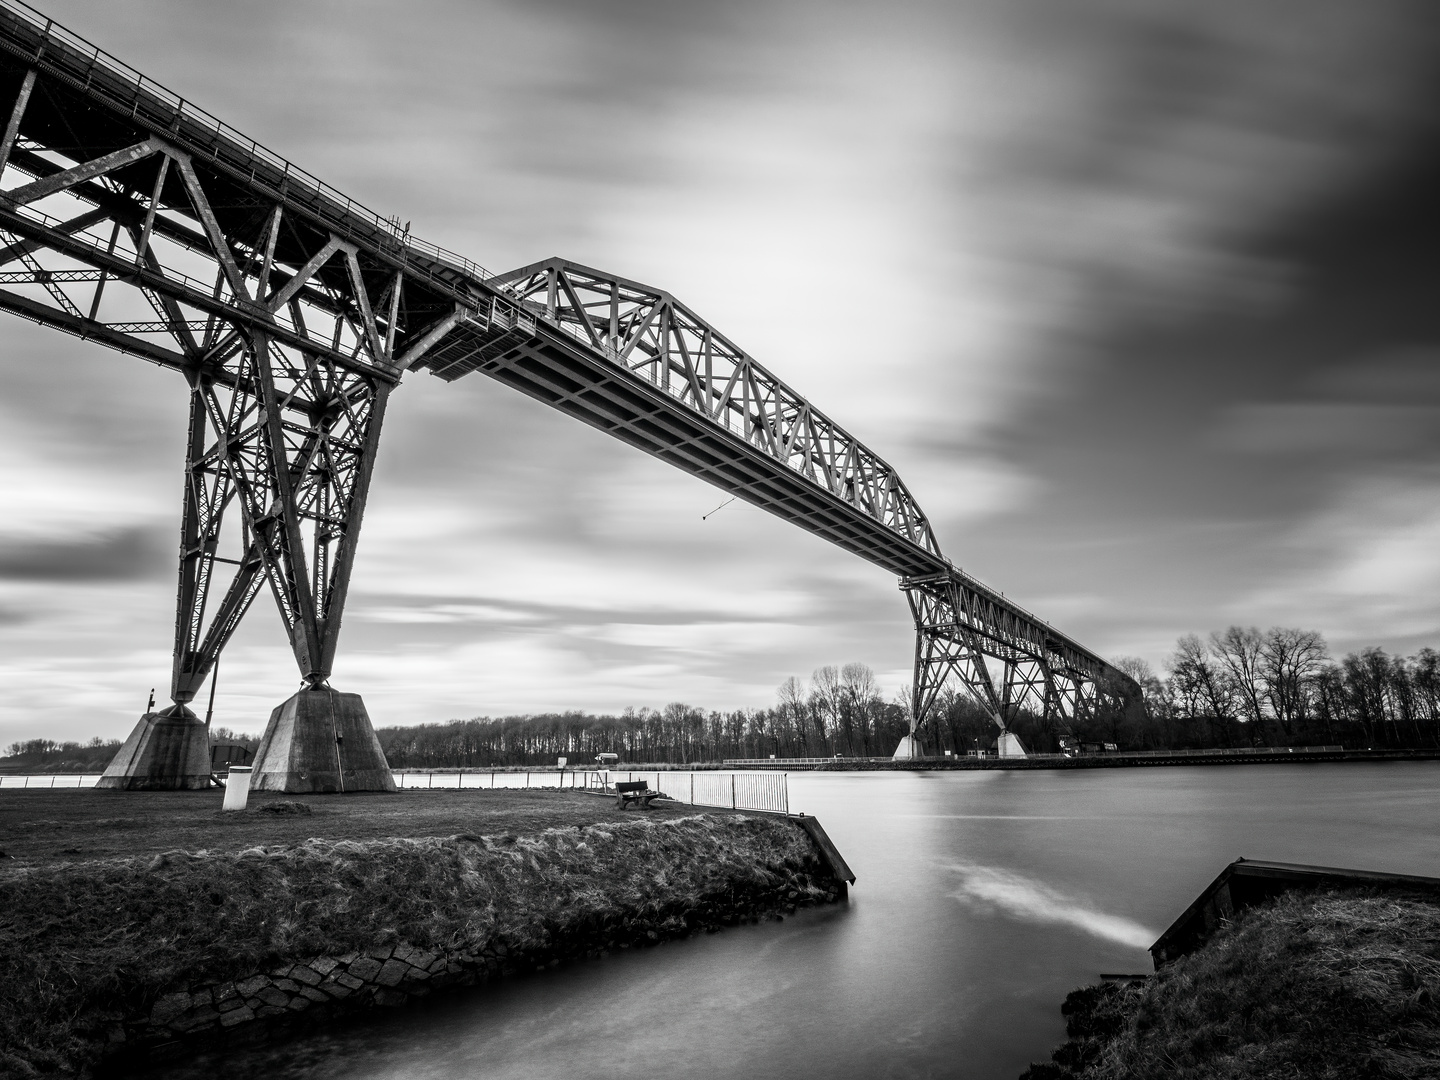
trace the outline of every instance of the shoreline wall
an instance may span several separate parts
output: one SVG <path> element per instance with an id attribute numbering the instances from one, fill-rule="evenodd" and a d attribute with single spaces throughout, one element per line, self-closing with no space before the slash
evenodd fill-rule
<path id="1" fill-rule="evenodd" d="M 283 1027 L 324 1023 L 363 1009 L 398 1006 L 434 993 L 626 948 L 639 947 L 839 900 L 847 890 L 808 831 L 797 820 L 726 812 L 548 830 L 531 836 L 458 836 L 420 840 L 326 841 L 226 853 L 182 852 L 18 871 L 0 877 L 0 906 L 14 917 L 0 932 L 0 963 L 10 974 L 0 985 L 0 1074 L 122 1068 L 183 1054 L 193 1047 L 251 1041 Z"/>
<path id="2" fill-rule="evenodd" d="M 1049 755 L 1020 758 L 997 758 L 849 759 L 808 764 L 788 763 L 771 767 L 762 764 L 728 765 L 722 767 L 790 772 L 924 771 L 1029 770 L 1056 770 L 1190 766 L 1206 766 L 1423 761 L 1440 759 L 1440 749 L 1394 750 L 1221 754 L 1187 756 L 1179 753 L 1142 756 L 1122 752 L 1068 757 Z M 655 771 L 653 767 L 635 766 L 635 771 Z"/>

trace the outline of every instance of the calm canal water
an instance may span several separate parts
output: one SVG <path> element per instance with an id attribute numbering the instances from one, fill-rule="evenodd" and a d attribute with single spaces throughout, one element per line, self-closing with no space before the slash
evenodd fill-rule
<path id="1" fill-rule="evenodd" d="M 1058 1007 L 1068 991 L 1106 972 L 1148 972 L 1148 946 L 1228 861 L 1238 856 L 1440 875 L 1440 762 L 1013 772 L 792 774 L 791 807 L 818 816 L 859 877 L 847 905 L 569 966 L 266 1048 L 243 1051 L 159 1075 L 361 1080 L 673 1076 L 685 1078 L 1012 1078 L 1064 1037 Z"/>

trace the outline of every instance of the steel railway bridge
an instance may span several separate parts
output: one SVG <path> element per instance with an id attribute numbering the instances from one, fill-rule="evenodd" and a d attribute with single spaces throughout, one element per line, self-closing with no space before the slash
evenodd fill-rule
<path id="1" fill-rule="evenodd" d="M 309 790 L 387 786 L 390 777 L 359 698 L 328 687 L 381 427 L 390 396 L 408 372 L 424 370 L 449 382 L 479 371 L 898 574 L 917 626 L 911 731 L 925 719 L 944 681 L 953 675 L 1004 731 L 1020 708 L 1074 722 L 1135 697 L 1135 685 L 1098 656 L 952 565 L 911 493 L 889 465 L 670 293 L 558 258 L 499 274 L 419 240 L 21 3 L 0 0 L 0 309 L 177 371 L 190 385 L 171 707 L 145 715 L 106 777 L 113 787 L 198 785 L 204 726 L 188 708 L 258 593 L 268 584 L 288 632 L 304 689 L 274 713 L 257 761 L 257 785 Z M 222 525 L 228 525 L 235 555 L 221 556 Z"/>

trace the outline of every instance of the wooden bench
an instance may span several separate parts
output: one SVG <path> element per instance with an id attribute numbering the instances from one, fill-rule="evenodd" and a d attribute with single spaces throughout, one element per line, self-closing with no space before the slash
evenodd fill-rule
<path id="1" fill-rule="evenodd" d="M 617 782 L 615 786 L 618 807 L 622 810 L 626 809 L 630 803 L 636 803 L 644 810 L 648 810 L 652 800 L 658 797 L 662 797 L 663 793 L 649 790 L 647 781 Z"/>

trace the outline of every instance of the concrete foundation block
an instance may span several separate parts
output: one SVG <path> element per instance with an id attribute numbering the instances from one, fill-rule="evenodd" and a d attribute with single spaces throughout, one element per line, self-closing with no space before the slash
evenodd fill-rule
<path id="1" fill-rule="evenodd" d="M 95 787 L 118 790 L 200 790 L 209 787 L 211 774 L 209 737 L 203 721 L 186 707 L 175 705 L 163 710 L 145 714 L 105 770 Z"/>
<path id="2" fill-rule="evenodd" d="M 900 741 L 892 757 L 894 759 L 914 759 L 922 756 L 922 750 L 918 739 L 912 735 L 905 735 Z"/>
<path id="3" fill-rule="evenodd" d="M 1027 752 L 1020 739 L 1014 732 L 1006 731 L 1001 733 L 997 740 L 997 756 L 1003 758 L 1023 758 L 1027 756 Z"/>
<path id="4" fill-rule="evenodd" d="M 360 695 L 324 689 L 302 690 L 274 710 L 252 764 L 250 790 L 295 793 L 318 793 L 396 790 L 396 785 Z"/>

